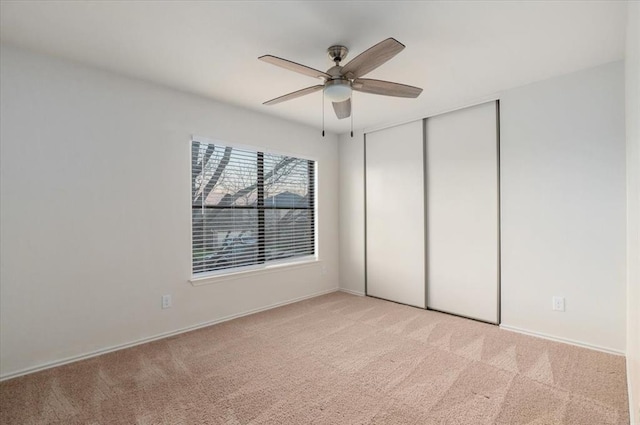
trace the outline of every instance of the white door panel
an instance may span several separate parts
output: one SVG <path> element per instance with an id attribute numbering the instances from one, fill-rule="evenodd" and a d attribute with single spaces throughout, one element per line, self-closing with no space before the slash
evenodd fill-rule
<path id="1" fill-rule="evenodd" d="M 365 143 L 366 181 L 366 283 L 367 294 L 373 296 L 423 308 L 425 307 L 425 238 L 423 121 L 417 121 L 367 134 Z"/>
<path id="2" fill-rule="evenodd" d="M 427 169 L 427 233 L 428 269 L 427 275 L 428 307 L 434 309 L 498 324 L 499 259 L 499 215 L 498 156 L 496 102 L 491 102 L 430 118 L 426 121 Z"/>

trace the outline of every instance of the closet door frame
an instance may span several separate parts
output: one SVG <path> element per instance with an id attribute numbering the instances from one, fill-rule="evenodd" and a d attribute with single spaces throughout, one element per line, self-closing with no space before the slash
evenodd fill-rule
<path id="1" fill-rule="evenodd" d="M 425 295 L 424 310 L 440 311 L 429 307 L 428 292 L 429 283 L 428 278 L 429 267 L 428 220 L 429 209 L 428 190 L 428 156 L 427 123 L 429 119 L 447 113 L 491 102 L 495 103 L 496 127 L 496 166 L 497 204 L 497 289 L 496 293 L 497 301 L 497 323 L 459 314 L 442 311 L 444 313 L 494 325 L 501 325 L 501 247 L 502 243 L 501 222 L 501 152 L 500 109 L 500 99 L 496 99 L 454 109 L 422 119 L 423 182 L 424 198 L 424 256 Z M 363 181 L 364 199 L 364 290 L 365 296 L 376 297 L 369 294 L 368 289 L 367 216 L 367 133 L 364 133 L 363 148 L 364 177 Z"/>

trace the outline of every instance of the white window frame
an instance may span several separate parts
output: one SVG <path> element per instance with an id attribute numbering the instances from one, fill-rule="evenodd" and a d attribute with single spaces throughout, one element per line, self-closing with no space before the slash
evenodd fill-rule
<path id="1" fill-rule="evenodd" d="M 313 196 L 314 254 L 312 255 L 275 260 L 264 263 L 212 271 L 195 275 L 193 271 L 193 214 L 190 206 L 189 216 L 190 254 L 191 277 L 188 281 L 194 286 L 199 286 L 246 278 L 256 275 L 309 267 L 316 267 L 322 263 L 319 256 L 318 207 L 318 177 L 319 169 L 317 159 L 297 153 L 285 152 L 274 149 L 230 142 L 194 135 L 189 140 L 187 145 L 189 169 L 189 188 L 191 184 L 191 150 L 193 141 L 208 144 L 217 144 L 239 149 L 293 157 L 314 162 L 314 191 Z M 189 190 L 189 197 L 191 206 L 191 194 Z"/>

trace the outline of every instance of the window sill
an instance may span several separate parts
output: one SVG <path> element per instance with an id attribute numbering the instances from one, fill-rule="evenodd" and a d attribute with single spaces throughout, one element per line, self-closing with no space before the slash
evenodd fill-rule
<path id="1" fill-rule="evenodd" d="M 201 286 L 219 283 L 227 281 L 247 278 L 255 276 L 277 272 L 281 272 L 295 269 L 312 267 L 321 265 L 322 261 L 318 259 L 308 259 L 299 261 L 268 265 L 255 269 L 247 270 L 197 277 L 195 277 L 189 280 L 192 286 Z"/>

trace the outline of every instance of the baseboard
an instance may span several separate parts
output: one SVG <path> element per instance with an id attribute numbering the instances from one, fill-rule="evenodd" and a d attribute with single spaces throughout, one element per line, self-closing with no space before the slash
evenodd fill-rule
<path id="1" fill-rule="evenodd" d="M 112 352 L 121 350 L 188 332 L 245 316 L 257 313 L 319 296 L 339 291 L 338 287 L 318 292 L 308 295 L 272 304 L 262 307 L 231 315 L 194 325 L 144 338 L 126 343 L 108 347 L 90 352 L 65 358 L 60 360 L 49 362 L 36 366 L 23 369 L 15 372 L 11 372 L 0 376 L 0 382 L 21 376 L 79 361 L 87 359 Z"/>
<path id="2" fill-rule="evenodd" d="M 352 290 L 344 288 L 339 288 L 338 291 L 347 293 L 358 296 L 365 296 L 365 293 L 363 292 Z"/>
<path id="3" fill-rule="evenodd" d="M 537 337 L 558 342 L 574 345 L 599 351 L 611 354 L 624 356 L 626 352 L 618 350 L 599 346 L 575 340 L 570 339 L 543 333 L 532 331 L 520 328 L 501 324 L 499 327 L 502 329 L 515 332 Z"/>

